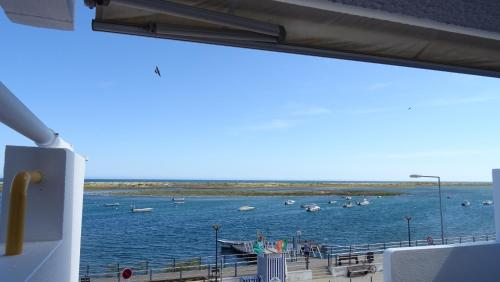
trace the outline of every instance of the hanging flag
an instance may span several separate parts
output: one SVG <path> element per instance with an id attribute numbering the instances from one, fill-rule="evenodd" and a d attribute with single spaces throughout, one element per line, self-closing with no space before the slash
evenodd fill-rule
<path id="1" fill-rule="evenodd" d="M 275 249 L 276 249 L 278 253 L 282 253 L 282 249 L 283 241 L 281 240 L 277 240 L 279 241 L 276 241 L 275 245 Z"/>

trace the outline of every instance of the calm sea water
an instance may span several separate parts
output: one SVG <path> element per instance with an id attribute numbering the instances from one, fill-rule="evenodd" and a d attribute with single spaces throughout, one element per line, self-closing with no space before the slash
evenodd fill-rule
<path id="1" fill-rule="evenodd" d="M 111 196 L 95 193 L 85 193 L 84 202 L 81 259 L 82 267 L 90 265 L 93 270 L 115 263 L 128 264 L 136 264 L 140 261 L 164 261 L 170 257 L 182 258 L 213 255 L 214 233 L 211 226 L 216 223 L 221 224 L 220 238 L 235 240 L 254 240 L 257 229 L 262 231 L 268 239 L 291 239 L 299 229 L 302 233 L 302 238 L 315 240 L 320 243 L 341 244 L 369 243 L 405 240 L 407 236 L 406 222 L 403 217 L 408 214 L 414 218 L 411 222 L 412 239 L 425 239 L 428 235 L 438 238 L 440 233 L 439 216 L 439 207 L 437 187 L 428 187 L 415 189 L 402 189 L 405 195 L 379 198 L 367 197 L 372 203 L 367 206 L 356 206 L 348 210 L 340 206 L 343 201 L 340 197 L 294 197 L 296 205 L 284 206 L 285 197 L 186 197 L 186 204 L 175 205 L 169 197 L 145 197 Z M 443 199 L 445 232 L 446 236 L 481 235 L 494 233 L 493 206 L 484 206 L 480 203 L 486 199 L 492 199 L 492 191 L 490 187 L 443 187 Z M 308 213 L 299 207 L 301 203 L 318 203 L 322 208 L 320 212 Z M 153 207 L 154 213 L 131 213 L 129 207 L 132 203 L 137 207 Z M 247 212 L 238 212 L 238 207 L 249 204 L 257 209 Z M 120 207 L 104 207 L 104 203 L 120 202 Z M 467 208 L 460 206 L 464 199 L 471 201 L 471 206 Z M 330 200 L 340 201 L 335 205 L 326 204 Z M 352 200 L 363 199 L 359 197 Z"/>

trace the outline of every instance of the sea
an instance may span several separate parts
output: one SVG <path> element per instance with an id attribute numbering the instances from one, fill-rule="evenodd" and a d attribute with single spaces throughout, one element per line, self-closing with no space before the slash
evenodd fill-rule
<path id="1" fill-rule="evenodd" d="M 209 256 L 214 253 L 215 235 L 212 225 L 220 224 L 218 238 L 232 240 L 255 240 L 259 231 L 269 240 L 291 239 L 300 231 L 301 239 L 313 240 L 318 243 L 336 245 L 364 244 L 407 240 L 408 234 L 406 216 L 411 216 L 410 233 L 412 240 L 425 240 L 428 236 L 440 238 L 440 216 L 438 187 L 429 186 L 409 189 L 399 188 L 375 189 L 402 192 L 399 196 L 370 197 L 353 197 L 352 201 L 370 200 L 370 205 L 356 206 L 350 209 L 341 207 L 346 200 L 339 196 L 287 197 L 185 197 L 185 204 L 175 204 L 170 197 L 128 196 L 110 195 L 108 191 L 85 192 L 84 201 L 81 252 L 81 269 L 89 268 L 93 272 L 104 272 L 116 265 L 137 265 L 147 261 L 150 265 L 160 266 L 170 259 L 184 259 Z M 493 200 L 491 186 L 442 186 L 442 202 L 445 237 L 495 234 L 493 206 L 482 205 L 482 200 Z M 308 213 L 299 206 L 306 203 L 317 203 L 321 208 L 320 212 Z M 138 208 L 154 208 L 152 213 L 130 213 L 131 204 Z M 239 212 L 238 208 L 245 205 L 256 207 L 253 211 Z M 296 201 L 295 205 L 283 205 L 288 198 Z M 120 203 L 118 207 L 105 207 L 105 203 Z M 467 208 L 460 204 L 466 199 L 472 204 Z M 333 199 L 337 204 L 328 204 Z"/>

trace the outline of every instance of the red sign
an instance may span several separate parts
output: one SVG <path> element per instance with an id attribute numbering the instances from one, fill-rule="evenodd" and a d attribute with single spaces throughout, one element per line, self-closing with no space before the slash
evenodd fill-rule
<path id="1" fill-rule="evenodd" d="M 130 279 L 132 276 L 132 270 L 128 268 L 124 268 L 122 271 L 122 275 L 121 275 L 123 279 Z"/>

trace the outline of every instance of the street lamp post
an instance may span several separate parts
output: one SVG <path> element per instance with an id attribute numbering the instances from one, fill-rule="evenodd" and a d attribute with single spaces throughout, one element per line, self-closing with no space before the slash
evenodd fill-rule
<path id="1" fill-rule="evenodd" d="M 216 270 L 215 281 L 217 282 L 218 280 L 219 271 L 218 266 L 218 230 L 220 229 L 220 225 L 219 224 L 215 224 L 212 226 L 215 231 L 215 266 Z"/>
<path id="2" fill-rule="evenodd" d="M 411 178 L 433 178 L 438 180 L 439 198 L 440 219 L 441 227 L 441 244 L 445 244 L 444 237 L 443 217 L 442 204 L 441 181 L 439 176 L 433 176 L 417 175 L 413 174 L 415 175 L 410 175 Z"/>
<path id="3" fill-rule="evenodd" d="M 410 230 L 410 220 L 413 218 L 410 216 L 407 216 L 403 217 L 407 220 L 408 234 L 408 246 L 411 246 L 411 237 L 410 233 L 411 235 Z"/>

